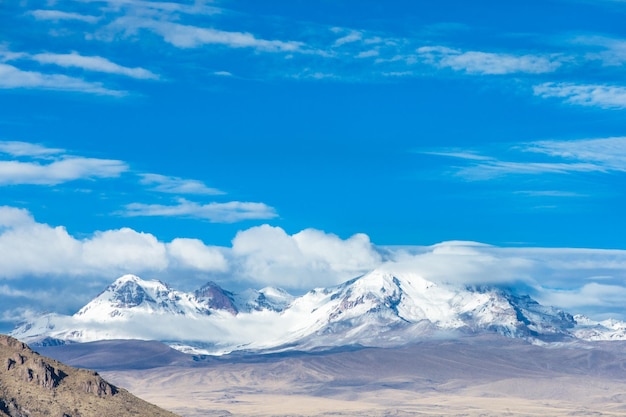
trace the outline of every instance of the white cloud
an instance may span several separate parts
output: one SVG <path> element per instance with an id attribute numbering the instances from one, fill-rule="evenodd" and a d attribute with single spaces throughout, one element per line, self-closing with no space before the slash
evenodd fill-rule
<path id="1" fill-rule="evenodd" d="M 493 285 L 517 288 L 521 283 L 524 293 L 530 288 L 541 302 L 565 308 L 571 312 L 591 315 L 623 317 L 623 302 L 626 292 L 626 250 L 612 250 L 556 248 L 503 248 L 471 242 L 448 242 L 426 247 L 375 247 L 366 235 L 357 234 L 346 239 L 311 228 L 289 236 L 282 228 L 265 225 L 240 231 L 233 240 L 231 248 L 210 246 L 197 239 L 177 238 L 169 242 L 159 241 L 155 235 L 126 228 L 96 232 L 90 236 L 80 239 L 69 234 L 65 228 L 37 222 L 27 210 L 4 206 L 0 210 L 0 278 L 6 280 L 0 287 L 0 294 L 40 302 L 47 288 L 56 282 L 56 294 L 71 293 L 70 288 L 107 282 L 124 273 L 134 273 L 149 278 L 159 277 L 175 286 L 189 277 L 210 273 L 231 277 L 257 288 L 268 285 L 299 289 L 336 285 L 378 267 L 396 271 L 408 270 L 438 284 L 471 285 Z M 37 293 L 17 284 L 36 277 L 51 279 L 39 281 Z M 88 299 L 72 300 L 77 306 Z"/>
<path id="2" fill-rule="evenodd" d="M 11 278 L 26 274 L 41 275 L 49 275 L 62 274 L 73 268 L 78 267 L 76 273 L 83 269 L 75 262 L 80 253 L 80 243 L 70 236 L 64 227 L 51 227 L 44 224 L 36 223 L 32 217 L 27 211 L 9 207 L 0 207 L 0 254 L 0 276 Z"/>
<path id="3" fill-rule="evenodd" d="M 334 42 L 334 46 L 337 47 L 347 44 L 357 42 L 362 40 L 363 36 L 364 35 L 360 32 L 356 31 L 352 31 L 346 35 L 339 38 Z"/>
<path id="4" fill-rule="evenodd" d="M 5 154 L 23 160 L 0 160 L 0 185 L 36 184 L 41 185 L 55 185 L 66 182 L 80 179 L 109 178 L 117 177 L 128 170 L 128 166 L 123 161 L 106 159 L 78 157 L 67 154 L 64 149 L 51 148 L 38 144 L 16 141 L 0 141 L 0 154 Z"/>
<path id="5" fill-rule="evenodd" d="M 30 56 L 31 59 L 42 64 L 52 64 L 63 67 L 73 67 L 91 71 L 122 75 L 138 79 L 158 79 L 159 76 L 146 69 L 138 67 L 133 68 L 122 66 L 100 56 L 83 56 L 75 52 L 67 54 L 43 53 Z"/>
<path id="6" fill-rule="evenodd" d="M 356 57 L 357 58 L 366 58 L 375 57 L 379 55 L 379 51 L 375 49 L 370 50 L 364 51 L 363 51 L 357 54 Z"/>
<path id="7" fill-rule="evenodd" d="M 611 137 L 577 140 L 561 141 L 551 140 L 523 143 L 513 147 L 508 151 L 516 151 L 516 161 L 498 159 L 497 157 L 482 155 L 474 151 L 462 150 L 450 150 L 421 152 L 427 154 L 451 157 L 466 161 L 467 165 L 454 168 L 457 175 L 470 180 L 486 180 L 508 175 L 530 175 L 553 174 L 588 173 L 594 172 L 603 173 L 626 172 L 626 137 Z M 529 153 L 539 154 L 548 159 L 544 162 L 529 161 Z"/>
<path id="8" fill-rule="evenodd" d="M 626 62 L 626 40 L 619 38 L 614 38 L 602 36 L 579 36 L 573 39 L 573 43 L 583 45 L 588 48 L 590 47 L 595 49 L 597 51 L 585 53 L 585 59 L 593 61 L 601 61 L 602 65 L 609 67 L 614 66 L 623 66 Z"/>
<path id="9" fill-rule="evenodd" d="M 96 232 L 93 237 L 81 243 L 82 249 L 82 261 L 86 266 L 100 270 L 115 270 L 130 271 L 145 270 L 149 265 L 149 270 L 164 270 L 168 265 L 168 260 L 166 256 L 166 245 L 158 241 L 156 237 L 148 233 L 137 232 L 129 228 L 123 228 L 118 230 L 110 230 L 102 232 Z"/>
<path id="10" fill-rule="evenodd" d="M 18 157 L 22 156 L 41 157 L 45 157 L 66 152 L 64 149 L 53 148 L 49 148 L 42 145 L 32 143 L 17 141 L 0 141 L 0 153 L 4 153 L 9 155 Z"/>
<path id="11" fill-rule="evenodd" d="M 171 258 L 179 263 L 182 268 L 191 269 L 201 271 L 224 271 L 228 270 L 228 264 L 222 252 L 218 248 L 208 246 L 198 239 L 177 238 L 167 245 L 168 253 Z"/>
<path id="12" fill-rule="evenodd" d="M 610 85 L 588 84 L 556 83 L 550 82 L 534 86 L 533 90 L 535 95 L 544 98 L 562 98 L 566 103 L 585 106 L 598 107 L 606 109 L 614 109 L 618 110 L 626 108 L 626 87 Z"/>
<path id="13" fill-rule="evenodd" d="M 163 37 L 165 41 L 179 48 L 194 48 L 206 45 L 220 45 L 232 48 L 250 48 L 265 52 L 296 52 L 301 50 L 304 46 L 303 42 L 259 39 L 250 33 L 225 31 L 211 28 L 205 28 L 170 22 L 125 16 L 117 19 L 108 28 L 114 30 L 120 30 L 128 35 L 136 33 L 139 29 L 147 29 Z"/>
<path id="14" fill-rule="evenodd" d="M 130 217 L 141 216 L 188 217 L 192 218 L 205 219 L 215 223 L 232 223 L 244 220 L 257 219 L 269 219 L 277 217 L 275 209 L 263 203 L 234 201 L 223 203 L 214 202 L 206 204 L 200 204 L 183 199 L 179 199 L 176 205 L 145 204 L 141 203 L 134 203 L 126 205 L 126 210 L 123 214 Z"/>
<path id="15" fill-rule="evenodd" d="M 40 9 L 29 12 L 29 14 L 35 17 L 35 19 L 40 20 L 61 21 L 70 20 L 79 21 L 87 23 L 96 23 L 100 18 L 96 16 L 78 14 L 78 13 L 67 12 L 58 10 L 46 10 Z"/>
<path id="16" fill-rule="evenodd" d="M 128 166 L 124 162 L 116 160 L 76 157 L 65 157 L 67 158 L 44 164 L 37 162 L 5 161 L 0 161 L 0 185 L 34 184 L 35 185 L 54 185 L 66 182 L 80 179 L 103 178 L 110 178 L 117 177 L 122 173 L 128 170 Z"/>
<path id="17" fill-rule="evenodd" d="M 507 175 L 530 175 L 553 174 L 567 174 L 575 172 L 596 172 L 599 170 L 597 165 L 586 163 L 566 163 L 544 162 L 521 162 L 501 161 L 495 159 L 456 169 L 457 175 L 470 180 L 487 180 Z"/>
<path id="18" fill-rule="evenodd" d="M 622 309 L 626 295 L 626 287 L 618 285 L 608 285 L 594 282 L 583 285 L 582 287 L 570 290 L 544 290 L 539 293 L 537 297 L 541 302 L 550 305 L 557 305 L 570 311 L 578 311 L 581 309 L 588 311 L 613 309 L 618 310 Z"/>
<path id="19" fill-rule="evenodd" d="M 597 171 L 626 171 L 626 137 L 611 137 L 609 138 L 600 138 L 566 141 L 540 141 L 532 142 L 522 147 L 523 151 L 545 154 L 551 156 L 570 160 L 581 161 L 597 166 Z"/>
<path id="20" fill-rule="evenodd" d="M 315 286 L 328 286 L 337 284 L 373 269 L 382 262 L 382 257 L 375 249 L 366 235 L 358 234 L 344 240 L 335 235 L 312 229 L 307 229 L 291 236 L 281 228 L 264 225 L 239 232 L 233 241 L 232 253 L 243 277 L 267 285 L 275 285 L 293 288 L 311 288 Z"/>
<path id="21" fill-rule="evenodd" d="M 217 195 L 223 195 L 225 193 L 215 188 L 208 187 L 200 181 L 167 176 L 156 174 L 141 174 L 141 184 L 153 186 L 153 190 L 159 192 L 177 194 Z"/>
<path id="22" fill-rule="evenodd" d="M 60 276 L 79 277 L 85 275 L 113 278 L 124 273 L 154 273 L 166 271 L 171 267 L 177 271 L 201 272 L 224 271 L 226 267 L 226 262 L 220 250 L 193 239 L 174 239 L 171 243 L 161 242 L 154 235 L 125 228 L 95 232 L 91 237 L 80 239 L 70 235 L 64 227 L 60 226 L 55 227 L 37 222 L 27 210 L 0 205 L 0 277 L 17 279 L 21 277 L 38 276 Z"/>
<path id="23" fill-rule="evenodd" d="M 124 96 L 128 93 L 123 91 L 107 89 L 97 82 L 89 82 L 79 78 L 71 77 L 61 74 L 46 74 L 34 71 L 25 71 L 11 65 L 0 63 L 0 89 L 15 89 L 19 88 L 53 90 L 88 93 L 93 94 L 119 97 Z"/>
<path id="24" fill-rule="evenodd" d="M 125 8 L 135 15 L 147 15 L 152 16 L 159 12 L 164 13 L 156 16 L 165 17 L 171 16 L 174 13 L 182 13 L 194 15 L 210 15 L 222 13 L 222 9 L 212 6 L 208 6 L 206 0 L 195 1 L 190 4 L 179 2 L 134 0 L 103 0 L 107 5 L 114 10 Z M 82 0 L 90 2 L 101 2 L 98 0 Z M 208 3 L 213 2 L 209 0 Z"/>
<path id="25" fill-rule="evenodd" d="M 450 68 L 456 71 L 463 71 L 470 74 L 486 74 L 493 75 L 519 73 L 539 74 L 553 72 L 561 66 L 561 62 L 557 58 L 535 55 L 518 55 L 499 53 L 492 53 L 477 51 L 463 51 L 441 46 L 425 46 L 417 49 L 418 56 L 426 63 L 441 68 Z"/>
<path id="26" fill-rule="evenodd" d="M 391 255 L 396 263 L 391 265 L 392 270 L 396 268 L 404 268 L 429 280 L 438 283 L 473 285 L 493 285 L 512 284 L 521 282 L 532 283 L 532 271 L 534 264 L 533 260 L 516 253 L 501 253 L 499 248 L 473 242 L 452 241 L 437 244 L 427 248 L 421 253 L 415 254 L 398 251 Z"/>

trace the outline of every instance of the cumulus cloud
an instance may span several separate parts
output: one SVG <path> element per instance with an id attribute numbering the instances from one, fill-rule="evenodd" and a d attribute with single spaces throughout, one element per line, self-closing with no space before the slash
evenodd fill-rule
<path id="1" fill-rule="evenodd" d="M 53 227 L 35 222 L 31 215 L 27 211 L 8 207 L 0 207 L 0 254 L 0 276 L 8 278 L 21 276 L 25 274 L 42 275 L 53 274 L 61 274 L 74 267 L 78 267 L 76 271 L 80 273 L 81 268 L 75 262 L 80 253 L 80 243 L 70 236 L 63 226 Z"/>
<path id="2" fill-rule="evenodd" d="M 270 219 L 278 216 L 275 209 L 263 203 L 253 202 L 244 202 L 234 201 L 223 203 L 212 202 L 207 204 L 201 204 L 183 199 L 179 199 L 176 205 L 145 204 L 141 203 L 133 203 L 126 205 L 126 209 L 122 214 L 130 217 L 145 216 L 149 216 L 172 217 L 170 216 L 204 219 L 214 223 L 232 223 L 245 220 L 258 219 Z"/>
<path id="3" fill-rule="evenodd" d="M 146 185 L 153 186 L 152 190 L 165 193 L 178 194 L 216 195 L 226 194 L 218 189 L 207 187 L 202 181 L 186 179 L 176 177 L 167 176 L 156 174 L 141 174 L 141 183 Z"/>
<path id="4" fill-rule="evenodd" d="M 463 51 L 442 46 L 425 46 L 417 49 L 418 56 L 425 63 L 441 68 L 448 68 L 458 71 L 463 71 L 470 74 L 483 74 L 496 75 L 518 73 L 524 73 L 537 74 L 553 72 L 563 64 L 557 59 L 550 57 L 535 55 L 517 55 L 502 53 L 493 53 L 477 51 Z"/>
<path id="5" fill-rule="evenodd" d="M 453 241 L 440 243 L 424 249 L 422 253 L 407 253 L 400 250 L 392 253 L 393 263 L 388 266 L 391 270 L 400 269 L 407 270 L 420 275 L 431 281 L 445 284 L 478 285 L 497 285 L 533 282 L 532 273 L 533 261 L 529 259 L 514 253 L 501 253 L 498 248 L 474 242 Z"/>
<path id="6" fill-rule="evenodd" d="M 61 74 L 47 74 L 35 71 L 29 71 L 23 70 L 11 65 L 0 63 L 0 89 L 16 89 L 20 88 L 53 90 L 73 92 L 79 92 L 100 95 L 119 97 L 125 96 L 127 93 L 123 91 L 107 89 L 100 82 L 90 82 L 82 79 Z"/>
<path id="7" fill-rule="evenodd" d="M 334 285 L 373 269 L 382 262 L 382 258 L 365 234 L 357 234 L 345 240 L 335 235 L 312 229 L 307 229 L 290 236 L 281 228 L 264 225 L 239 232 L 233 240 L 232 253 L 238 261 L 239 272 L 243 277 L 269 285 L 275 285 L 293 288 L 310 288 L 314 286 L 323 286 Z"/>
<path id="8" fill-rule="evenodd" d="M 626 87 L 613 85 L 560 83 L 548 82 L 533 87 L 534 95 L 544 98 L 559 98 L 569 104 L 619 110 L 626 108 Z"/>
<path id="9" fill-rule="evenodd" d="M 83 56 L 75 52 L 67 54 L 43 53 L 32 55 L 31 59 L 42 64 L 51 64 L 63 67 L 74 67 L 90 71 L 107 73 L 127 76 L 132 78 L 141 79 L 158 79 L 158 76 L 150 71 L 140 67 L 133 68 L 122 66 L 107 59 L 99 56 Z"/>
<path id="10" fill-rule="evenodd" d="M 175 238 L 167 247 L 169 256 L 173 259 L 177 261 L 180 266 L 185 269 L 190 269 L 202 271 L 218 271 L 225 272 L 228 268 L 228 263 L 223 253 L 219 248 L 207 246 L 201 241 L 197 239 L 181 238 Z"/>
<path id="11" fill-rule="evenodd" d="M 232 241 L 232 248 L 207 245 L 200 240 L 180 237 L 168 242 L 161 241 L 154 235 L 128 228 L 100 231 L 83 238 L 72 236 L 63 226 L 53 226 L 37 222 L 27 210 L 5 206 L 0 208 L 0 275 L 0 294 L 15 300 L 20 299 L 21 306 L 32 306 L 28 300 L 39 303 L 45 289 L 54 284 L 56 296 L 67 293 L 75 306 L 88 301 L 87 295 L 71 294 L 76 284 L 84 289 L 90 279 L 102 286 L 121 274 L 134 273 L 149 279 L 157 276 L 176 287 L 189 279 L 209 274 L 257 288 L 269 285 L 295 290 L 333 286 L 377 268 L 382 268 L 394 272 L 409 271 L 441 285 L 488 285 L 519 288 L 545 304 L 558 306 L 572 312 L 605 318 L 610 315 L 623 319 L 623 300 L 626 293 L 626 250 L 612 250 L 556 248 L 503 248 L 472 242 L 446 242 L 426 247 L 376 247 L 365 234 L 356 234 L 346 239 L 319 230 L 309 229 L 290 235 L 281 228 L 267 225 L 255 227 L 239 232 Z M 35 277 L 44 278 L 34 292 L 31 280 Z M 235 282 L 223 283 L 224 287 L 233 289 Z M 98 286 L 89 293 L 100 290 Z"/>
<path id="12" fill-rule="evenodd" d="M 163 270 L 168 266 L 168 262 L 165 244 L 158 241 L 156 237 L 148 233 L 138 232 L 128 228 L 123 228 L 118 230 L 110 230 L 102 232 L 96 232 L 93 237 L 81 243 L 82 251 L 81 257 L 83 262 L 90 267 L 102 270 L 120 269 L 130 271 L 145 269 L 148 264 L 152 270 Z"/>
<path id="13" fill-rule="evenodd" d="M 225 260 L 218 249 L 204 245 L 201 241 L 186 239 L 176 239 L 169 243 L 159 241 L 154 235 L 125 228 L 95 232 L 91 237 L 80 239 L 73 236 L 62 226 L 52 226 L 37 222 L 27 210 L 5 206 L 0 209 L 0 254 L 0 278 L 18 278 L 26 276 L 57 276 L 62 275 L 73 276 L 90 275 L 112 277 L 118 274 L 131 273 L 152 273 L 166 270 L 170 268 L 182 268 L 192 272 L 206 272 L 221 271 L 225 270 Z"/>

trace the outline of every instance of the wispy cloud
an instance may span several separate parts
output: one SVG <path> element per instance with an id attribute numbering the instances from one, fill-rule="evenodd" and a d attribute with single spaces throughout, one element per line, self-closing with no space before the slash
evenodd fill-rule
<path id="1" fill-rule="evenodd" d="M 558 58 L 540 55 L 517 55 L 505 53 L 496 53 L 477 51 L 464 51 L 442 46 L 425 46 L 417 49 L 418 57 L 425 63 L 441 68 L 447 68 L 472 74 L 481 74 L 496 75 L 518 73 L 540 74 L 553 72 L 559 68 L 562 64 Z"/>
<path id="2" fill-rule="evenodd" d="M 22 159 L 0 160 L 0 185 L 18 185 L 22 184 L 39 185 L 55 185 L 80 179 L 105 178 L 117 177 L 129 169 L 124 162 L 117 160 L 80 157 L 69 155 L 63 149 L 49 148 L 42 145 L 13 141 L 2 141 L 0 145 L 0 154 Z"/>
<path id="3" fill-rule="evenodd" d="M 35 162 L 0 161 L 0 185 L 13 185 L 22 184 L 45 185 L 54 185 L 79 179 L 102 178 L 108 178 L 117 177 L 128 169 L 127 165 L 121 161 L 91 158 L 69 157 L 65 159 L 46 164 Z"/>
<path id="4" fill-rule="evenodd" d="M 28 13 L 38 20 L 61 21 L 71 20 L 84 22 L 87 23 L 96 23 L 100 18 L 96 16 L 86 15 L 71 12 L 67 12 L 59 10 L 51 10 L 37 9 L 39 10 L 34 10 Z"/>
<path id="5" fill-rule="evenodd" d="M 244 202 L 234 201 L 223 203 L 212 202 L 207 204 L 201 204 L 183 199 L 179 199 L 177 205 L 168 205 L 136 203 L 128 204 L 125 211 L 120 214 L 131 217 L 144 216 L 177 217 L 184 217 L 208 220 L 213 223 L 233 223 L 245 220 L 271 219 L 277 217 L 276 209 L 263 203 L 253 202 Z"/>
<path id="6" fill-rule="evenodd" d="M 193 15 L 210 15 L 222 13 L 222 8 L 207 5 L 214 2 L 205 0 L 195 1 L 191 4 L 179 2 L 157 1 L 133 0 L 82 0 L 86 2 L 97 3 L 106 3 L 111 9 L 119 9 L 123 8 L 131 10 L 135 14 L 145 14 L 152 15 L 156 12 L 164 12 L 169 14 L 176 13 L 181 13 Z"/>
<path id="7" fill-rule="evenodd" d="M 544 98 L 562 98 L 566 103 L 578 105 L 620 110 L 626 108 L 626 87 L 622 86 L 590 84 L 556 83 L 551 82 L 534 86 L 533 90 L 535 95 Z"/>
<path id="8" fill-rule="evenodd" d="M 582 161 L 592 164 L 597 167 L 597 171 L 601 172 L 614 171 L 626 171 L 626 137 L 613 137 L 609 138 L 602 138 L 567 141 L 536 141 L 519 147 L 522 151 L 544 154 L 553 157 L 557 157 L 565 159 Z"/>
<path id="9" fill-rule="evenodd" d="M 117 19 L 109 25 L 109 29 L 122 32 L 129 35 L 135 33 L 139 30 L 146 29 L 162 37 L 168 43 L 179 48 L 195 48 L 205 45 L 219 45 L 234 48 L 249 48 L 264 52 L 298 52 L 304 47 L 304 43 L 296 41 L 268 40 L 259 38 L 248 32 L 227 31 L 182 24 L 178 23 L 140 18 L 129 16 L 125 16 Z"/>
<path id="10" fill-rule="evenodd" d="M 516 191 L 515 194 L 525 195 L 531 197 L 550 197 L 563 198 L 561 197 L 569 198 L 569 197 L 573 198 L 588 197 L 588 195 L 574 192 L 570 192 L 557 190 L 544 190 L 540 191 L 536 190 L 530 190 L 528 191 Z"/>
<path id="11" fill-rule="evenodd" d="M 95 72 L 99 72 L 122 75 L 139 79 L 158 79 L 159 76 L 150 71 L 140 67 L 136 67 L 132 68 L 119 65 L 105 58 L 98 56 L 83 56 L 75 52 L 67 54 L 43 53 L 34 55 L 30 58 L 42 64 L 51 64 L 63 67 L 73 67 Z"/>
<path id="12" fill-rule="evenodd" d="M 203 182 L 196 180 L 185 179 L 177 177 L 166 176 L 157 174 L 141 174 L 141 183 L 145 185 L 152 186 L 152 190 L 165 193 L 178 194 L 214 195 L 221 195 L 226 193 L 218 189 L 207 187 Z"/>
<path id="13" fill-rule="evenodd" d="M 530 175 L 553 174 L 626 172 L 626 137 L 603 138 L 565 141 L 538 141 L 519 144 L 506 150 L 507 159 L 498 156 L 482 154 L 475 150 L 449 150 L 420 152 L 420 153 L 454 158 L 465 162 L 465 164 L 454 168 L 456 175 L 468 180 L 487 180 L 508 175 Z M 532 154 L 538 155 L 545 159 L 541 161 L 536 161 Z"/>
<path id="14" fill-rule="evenodd" d="M 17 141 L 0 141 L 0 153 L 8 154 L 12 156 L 24 156 L 41 157 L 58 154 L 65 153 L 65 149 L 51 148 L 39 144 Z"/>
<path id="15" fill-rule="evenodd" d="M 552 174 L 566 174 L 574 172 L 594 172 L 599 170 L 596 165 L 584 163 L 524 162 L 519 162 L 501 161 L 493 159 L 484 162 L 464 167 L 458 168 L 457 175 L 466 179 L 475 181 L 480 180 L 487 180 L 508 175 L 529 175 Z"/>
<path id="16" fill-rule="evenodd" d="M 49 74 L 33 71 L 25 71 L 11 65 L 0 63 L 0 89 L 40 89 L 87 93 L 101 95 L 120 97 L 128 94 L 124 91 L 107 89 L 100 82 L 91 82 L 61 74 Z"/>
<path id="17" fill-rule="evenodd" d="M 351 31 L 347 34 L 335 40 L 333 46 L 338 47 L 342 46 L 343 45 L 355 42 L 360 41 L 363 39 L 363 35 L 361 32 L 352 30 L 354 31 Z M 342 29 L 337 28 L 336 31 L 340 31 Z"/>
<path id="18" fill-rule="evenodd" d="M 622 66 L 626 64 L 626 39 L 618 38 L 614 38 L 603 36 L 578 36 L 571 41 L 575 44 L 582 45 L 595 50 L 590 51 L 585 54 L 585 59 L 593 61 L 600 61 L 603 65 L 608 67 L 617 66 Z"/>

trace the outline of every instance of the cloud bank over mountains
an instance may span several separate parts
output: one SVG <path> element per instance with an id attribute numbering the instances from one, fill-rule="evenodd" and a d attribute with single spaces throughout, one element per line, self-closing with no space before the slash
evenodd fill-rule
<path id="1" fill-rule="evenodd" d="M 231 247 L 211 246 L 199 240 L 181 237 L 166 242 L 152 234 L 127 228 L 98 231 L 87 237 L 74 237 L 63 227 L 38 222 L 27 210 L 5 206 L 0 208 L 0 287 L 4 297 L 15 302 L 6 303 L 5 310 L 20 305 L 20 311 L 28 313 L 24 306 L 36 309 L 42 298 L 51 297 L 43 304 L 60 308 L 68 300 L 53 300 L 59 293 L 45 291 L 46 286 L 56 286 L 61 292 L 91 289 L 82 296 L 73 296 L 84 303 L 115 278 L 128 272 L 192 288 L 210 280 L 217 280 L 227 288 L 278 286 L 296 292 L 335 285 L 391 262 L 395 269 L 404 268 L 431 281 L 472 286 L 491 285 L 513 288 L 523 293 L 530 293 L 543 304 L 553 305 L 599 318 L 623 318 L 623 300 L 626 295 L 626 251 L 589 249 L 506 248 L 471 242 L 445 242 L 429 246 L 377 247 L 364 233 L 345 238 L 310 228 L 291 235 L 279 227 L 264 225 L 241 230 L 233 239 Z M 22 283 L 38 280 L 37 290 L 20 290 Z M 11 314 L 6 310 L 3 317 L 19 317 L 20 313 Z"/>

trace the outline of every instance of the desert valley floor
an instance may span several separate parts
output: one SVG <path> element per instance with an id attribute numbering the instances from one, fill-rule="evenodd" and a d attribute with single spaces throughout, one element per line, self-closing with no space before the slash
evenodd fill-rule
<path id="1" fill-rule="evenodd" d="M 427 341 L 400 348 L 366 348 L 314 353 L 287 353 L 267 355 L 239 355 L 223 357 L 194 357 L 182 354 L 156 342 L 113 341 L 40 348 L 41 353 L 80 366 L 95 368 L 107 379 L 148 401 L 187 417 L 214 416 L 573 416 L 626 416 L 626 343 L 611 342 L 544 347 L 534 346 L 518 340 L 490 336 L 450 340 Z"/>

